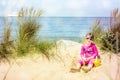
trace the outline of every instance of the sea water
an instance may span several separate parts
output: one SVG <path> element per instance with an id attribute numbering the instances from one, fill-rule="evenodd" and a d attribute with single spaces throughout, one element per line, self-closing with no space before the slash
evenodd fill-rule
<path id="1" fill-rule="evenodd" d="M 41 26 L 40 30 L 39 28 L 38 36 L 43 40 L 57 40 L 64 39 L 77 41 L 81 40 L 81 38 L 85 36 L 86 33 L 90 32 L 92 27 L 93 27 L 95 20 L 99 19 L 104 22 L 107 22 L 108 18 L 106 17 L 41 17 L 38 19 Z M 17 17 L 7 17 L 7 21 L 8 21 L 10 25 L 11 23 L 12 33 L 12 37 L 15 37 L 17 34 L 17 28 L 18 30 L 17 21 Z M 3 35 L 3 31 L 4 27 L 2 26 L 6 26 L 4 24 L 5 19 L 6 21 L 5 17 L 0 17 L 0 37 L 4 36 Z"/>

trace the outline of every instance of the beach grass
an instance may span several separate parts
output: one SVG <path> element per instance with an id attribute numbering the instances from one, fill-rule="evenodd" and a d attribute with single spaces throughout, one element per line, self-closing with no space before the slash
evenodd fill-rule
<path id="1" fill-rule="evenodd" d="M 103 26 L 101 21 L 99 20 L 95 21 L 94 25 L 91 30 L 92 34 L 93 33 L 95 37 L 95 43 L 99 46 L 101 50 L 110 52 L 115 53 L 119 53 L 120 51 L 120 44 L 119 46 L 120 42 L 120 12 L 119 14 L 118 9 L 114 9 L 114 11 L 113 11 L 111 16 L 109 17 L 108 24 L 106 29 L 103 29 L 102 25 Z"/>
<path id="2" fill-rule="evenodd" d="M 52 50 L 54 48 L 55 48 L 56 45 L 55 42 L 47 41 L 40 41 L 35 45 L 35 49 L 38 53 L 42 53 L 47 59 L 50 59 L 51 56 L 50 53 L 51 55 L 50 50 Z"/>
<path id="3" fill-rule="evenodd" d="M 10 40 L 11 36 L 11 27 L 12 26 L 8 25 L 7 20 L 4 25 L 4 31 L 3 35 L 0 46 L 0 60 L 5 60 L 9 61 L 8 56 L 9 58 L 12 54 L 13 42 L 13 41 Z"/>
<path id="4" fill-rule="evenodd" d="M 18 24 L 18 32 L 16 44 L 17 46 L 16 47 L 18 54 L 20 54 L 24 55 L 24 54 L 29 52 L 30 51 L 30 47 L 35 46 L 33 45 L 37 43 L 37 33 L 39 30 L 41 26 L 39 22 L 38 21 L 38 17 L 40 17 L 41 13 L 41 11 L 40 10 L 36 10 L 33 8 L 28 9 L 24 9 L 22 8 L 18 13 L 18 22 L 17 20 Z"/>
<path id="5" fill-rule="evenodd" d="M 0 59 L 4 59 L 8 60 L 9 56 L 12 55 L 13 57 L 17 57 L 24 56 L 31 54 L 35 54 L 35 52 L 45 55 L 48 59 L 50 55 L 50 54 L 49 50 L 53 47 L 55 46 L 55 42 L 51 41 L 43 41 L 40 39 L 38 38 L 41 37 L 37 35 L 38 32 L 41 27 L 41 25 L 38 20 L 41 15 L 42 11 L 40 10 L 35 10 L 33 7 L 29 9 L 24 9 L 22 8 L 18 13 L 18 17 L 17 21 L 18 31 L 16 34 L 18 34 L 13 38 L 15 39 L 11 40 L 12 39 L 11 35 L 12 29 L 11 30 L 11 25 L 8 25 L 7 22 L 5 22 L 4 27 L 4 33 L 2 39 L 1 39 L 2 41 L 0 45 Z"/>

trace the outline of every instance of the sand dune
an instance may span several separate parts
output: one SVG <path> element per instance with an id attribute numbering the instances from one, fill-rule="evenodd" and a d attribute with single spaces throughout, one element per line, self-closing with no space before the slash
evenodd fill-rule
<path id="1" fill-rule="evenodd" d="M 36 54 L 33 56 L 29 56 L 21 58 L 16 59 L 11 61 L 11 65 L 7 63 L 2 62 L 1 64 L 0 62 L 0 80 L 120 80 L 120 57 L 117 55 L 108 53 L 102 54 L 102 52 L 100 52 L 100 54 L 102 61 L 102 65 L 98 67 L 94 68 L 90 71 L 88 73 L 84 73 L 84 71 L 77 72 L 75 73 L 69 72 L 70 68 L 75 66 L 76 61 L 79 59 L 79 55 L 81 44 L 74 42 L 66 40 L 61 40 L 57 42 L 57 49 L 52 50 L 52 53 L 59 55 L 54 57 L 56 58 L 51 58 L 51 60 L 48 60 L 41 55 L 37 54 Z M 6 78 L 5 76 L 6 74 Z"/>

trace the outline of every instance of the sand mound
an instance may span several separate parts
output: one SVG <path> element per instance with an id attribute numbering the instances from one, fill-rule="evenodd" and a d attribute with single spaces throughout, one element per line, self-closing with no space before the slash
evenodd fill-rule
<path id="1" fill-rule="evenodd" d="M 105 54 L 100 53 L 100 54 L 102 61 L 102 65 L 98 67 L 94 68 L 89 72 L 87 73 L 82 72 L 84 71 L 73 73 L 69 72 L 70 68 L 73 67 L 79 58 L 79 56 L 81 44 L 71 41 L 63 40 L 61 40 L 57 42 L 57 47 L 54 54 L 58 54 L 59 55 L 55 58 L 50 60 L 44 59 L 43 56 L 37 54 L 33 56 L 29 56 L 22 58 L 16 59 L 16 60 L 11 62 L 12 65 L 10 67 L 10 64 L 6 63 L 0 63 L 0 80 L 120 80 L 120 57 L 114 54 L 105 53 Z"/>

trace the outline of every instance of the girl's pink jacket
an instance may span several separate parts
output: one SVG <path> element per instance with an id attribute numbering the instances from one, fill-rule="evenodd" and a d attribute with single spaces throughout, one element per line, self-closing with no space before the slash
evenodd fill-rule
<path id="1" fill-rule="evenodd" d="M 83 46 L 82 44 L 80 56 L 83 57 L 87 58 L 93 56 L 94 56 L 94 60 L 98 55 L 98 50 L 95 44 L 90 44 L 92 45 L 88 46 L 84 44 Z"/>

